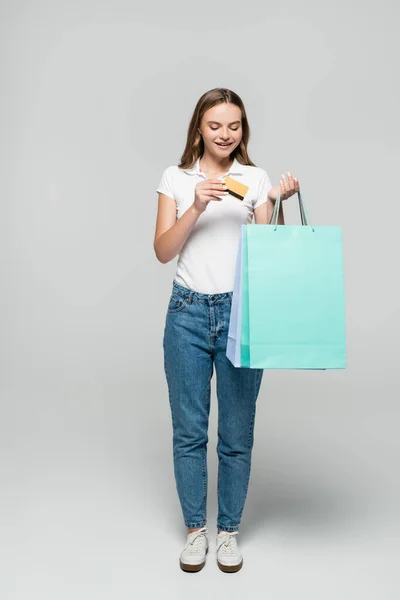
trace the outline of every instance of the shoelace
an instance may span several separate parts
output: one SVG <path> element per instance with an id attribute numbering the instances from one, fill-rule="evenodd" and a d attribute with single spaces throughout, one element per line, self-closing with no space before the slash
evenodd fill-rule
<path id="1" fill-rule="evenodd" d="M 221 552 L 225 554 L 231 554 L 236 553 L 236 539 L 234 542 L 234 537 L 238 535 L 238 531 L 233 532 L 224 532 L 223 536 L 221 537 L 221 533 L 217 535 L 221 538 L 220 540 L 217 547 L 217 552 L 221 547 Z"/>
<path id="2" fill-rule="evenodd" d="M 189 534 L 187 543 L 185 547 L 185 550 L 196 552 L 202 548 L 202 544 L 204 543 L 202 539 L 203 536 L 208 533 L 208 528 L 205 527 L 201 529 L 193 532 Z"/>

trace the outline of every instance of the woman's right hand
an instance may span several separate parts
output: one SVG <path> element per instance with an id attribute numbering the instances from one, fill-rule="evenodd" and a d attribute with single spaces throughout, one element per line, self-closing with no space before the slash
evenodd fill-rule
<path id="1" fill-rule="evenodd" d="M 227 185 L 222 181 L 218 179 L 207 179 L 196 184 L 195 189 L 195 194 L 194 205 L 197 211 L 201 213 L 205 211 L 210 201 L 219 201 L 223 199 L 217 196 L 224 196 L 228 194 L 227 189 Z"/>

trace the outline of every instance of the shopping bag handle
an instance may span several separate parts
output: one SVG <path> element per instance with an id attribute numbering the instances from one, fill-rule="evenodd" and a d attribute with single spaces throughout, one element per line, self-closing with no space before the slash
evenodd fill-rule
<path id="1" fill-rule="evenodd" d="M 302 199 L 300 189 L 297 192 L 299 203 L 299 207 L 302 224 L 306 226 L 310 226 L 314 233 L 314 229 L 310 222 Z M 275 203 L 274 208 L 269 224 L 275 224 L 275 230 L 276 230 L 278 223 L 277 224 L 279 211 L 281 200 L 280 193 L 278 193 L 277 201 L 276 199 Z"/>

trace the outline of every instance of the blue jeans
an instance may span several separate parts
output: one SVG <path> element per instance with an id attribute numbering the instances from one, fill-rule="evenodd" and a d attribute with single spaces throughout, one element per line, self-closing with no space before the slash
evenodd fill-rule
<path id="1" fill-rule="evenodd" d="M 211 380 L 215 363 L 218 406 L 218 505 L 217 528 L 226 531 L 238 531 L 246 496 L 250 475 L 252 449 L 254 441 L 254 425 L 257 399 L 264 369 L 235 368 L 226 356 L 227 337 L 232 299 L 232 292 L 213 294 L 198 293 L 180 285 L 174 280 L 167 310 L 163 342 L 164 354 L 164 365 L 168 388 L 173 430 L 173 455 L 176 486 L 186 527 L 197 528 L 206 526 L 207 500 L 207 451 Z"/>

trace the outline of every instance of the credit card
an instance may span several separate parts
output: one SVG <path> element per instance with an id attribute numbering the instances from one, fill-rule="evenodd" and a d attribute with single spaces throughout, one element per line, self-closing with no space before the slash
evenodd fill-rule
<path id="1" fill-rule="evenodd" d="M 249 188 L 249 187 L 227 175 L 224 179 L 225 184 L 226 183 L 227 187 L 226 191 L 228 191 L 230 196 L 237 199 L 242 202 L 244 198 Z"/>

